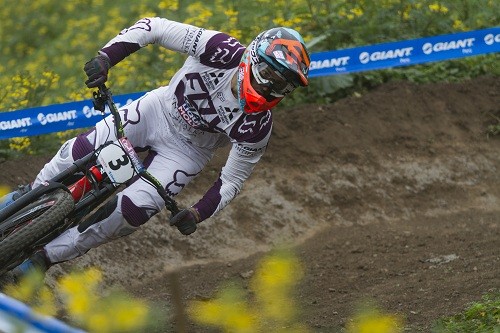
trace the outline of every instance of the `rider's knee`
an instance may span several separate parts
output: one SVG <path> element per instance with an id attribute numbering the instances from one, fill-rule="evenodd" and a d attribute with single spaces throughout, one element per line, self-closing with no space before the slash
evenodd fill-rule
<path id="1" fill-rule="evenodd" d="M 76 137 L 72 148 L 72 156 L 74 160 L 76 160 L 82 158 L 94 150 L 94 146 L 91 142 L 91 138 L 94 134 L 95 130 L 94 129 L 90 131 L 85 133 L 81 134 Z"/>
<path id="2" fill-rule="evenodd" d="M 142 225 L 147 222 L 150 218 L 159 212 L 159 210 L 155 209 L 146 208 L 137 206 L 128 196 L 124 195 L 123 194 L 121 202 L 121 210 L 124 218 L 131 226 L 138 227 Z"/>

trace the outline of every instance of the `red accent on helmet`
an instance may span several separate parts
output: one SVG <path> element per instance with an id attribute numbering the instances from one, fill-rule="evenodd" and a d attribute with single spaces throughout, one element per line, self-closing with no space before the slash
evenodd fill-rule
<path id="1" fill-rule="evenodd" d="M 240 99 L 245 101 L 244 106 L 244 111 L 247 113 L 255 113 L 260 112 L 267 111 L 271 109 L 279 103 L 284 97 L 279 97 L 275 98 L 271 101 L 268 101 L 265 97 L 260 95 L 252 86 L 251 81 L 251 64 L 250 55 L 248 53 L 244 56 L 248 57 L 246 61 L 241 61 L 239 67 L 239 76 L 243 75 L 243 79 L 240 85 L 239 90 Z"/>

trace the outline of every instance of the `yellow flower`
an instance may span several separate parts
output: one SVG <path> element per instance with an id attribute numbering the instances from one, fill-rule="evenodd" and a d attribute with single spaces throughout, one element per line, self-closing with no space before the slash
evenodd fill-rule
<path id="1" fill-rule="evenodd" d="M 159 2 L 158 7 L 159 9 L 166 10 L 177 11 L 179 7 L 179 3 L 178 0 L 165 0 Z"/>
<path id="2" fill-rule="evenodd" d="M 141 327 L 146 323 L 148 311 L 148 307 L 144 302 L 137 300 L 133 302 L 125 298 L 117 296 L 111 307 L 113 309 L 114 325 L 117 331 L 125 331 L 123 330 L 131 331 L 137 329 Z"/>
<path id="3" fill-rule="evenodd" d="M 205 302 L 193 302 L 190 307 L 189 311 L 194 319 L 201 324 L 210 325 L 223 328 L 225 332 L 253 332 L 257 331 L 257 324 L 254 315 L 248 306 L 243 300 L 242 292 L 234 286 L 229 286 L 222 290 L 215 299 Z"/>
<path id="4" fill-rule="evenodd" d="M 371 309 L 366 309 L 357 314 L 353 319 L 353 321 L 348 324 L 347 329 L 347 333 L 397 333 L 402 332 L 402 320 L 398 317 L 390 315 L 381 314 L 378 310 L 373 308 Z"/>
<path id="5" fill-rule="evenodd" d="M 433 3 L 428 6 L 429 8 L 432 12 L 436 12 L 446 14 L 449 10 L 448 8 L 443 5 L 442 5 L 438 3 Z"/>
<path id="6" fill-rule="evenodd" d="M 55 316 L 57 313 L 57 308 L 54 294 L 52 292 L 48 287 L 44 285 L 39 292 L 38 297 L 38 304 L 32 308 L 34 311 L 48 316 Z"/>
<path id="7" fill-rule="evenodd" d="M 17 284 L 13 284 L 6 286 L 4 292 L 8 295 L 22 302 L 32 305 L 34 311 L 44 315 L 56 315 L 57 310 L 54 296 L 48 287 L 44 283 L 44 274 L 38 271 L 34 271 L 24 276 Z"/>
<path id="8" fill-rule="evenodd" d="M 453 28 L 456 30 L 460 30 L 462 31 L 466 30 L 466 28 L 463 22 L 462 21 L 457 19 L 458 20 L 454 20 L 453 24 Z"/>
<path id="9" fill-rule="evenodd" d="M 9 139 L 9 148 L 12 150 L 25 153 L 30 154 L 32 153 L 31 148 L 30 150 L 31 140 L 27 137 L 17 137 L 19 138 L 15 138 Z M 20 102 L 20 106 L 26 106 L 27 102 L 28 101 L 24 100 Z"/>
<path id="10" fill-rule="evenodd" d="M 102 313 L 94 313 L 90 315 L 86 321 L 86 325 L 88 328 L 90 332 L 98 332 L 105 333 L 112 332 L 112 321 L 113 319 L 108 315 L 110 314 Z"/>
<path id="11" fill-rule="evenodd" d="M 0 185 L 0 197 L 2 197 L 7 194 L 11 192 L 11 191 L 10 187 L 4 185 Z"/>
<path id="12" fill-rule="evenodd" d="M 350 10 L 350 12 L 356 16 L 358 17 L 363 15 L 363 11 L 360 7 L 356 7 Z"/>

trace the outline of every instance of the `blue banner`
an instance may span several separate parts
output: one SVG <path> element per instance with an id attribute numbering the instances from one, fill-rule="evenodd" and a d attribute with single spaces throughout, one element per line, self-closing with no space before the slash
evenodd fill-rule
<path id="1" fill-rule="evenodd" d="M 93 108 L 92 100 L 84 100 L 86 101 L 73 102 L 32 108 L 16 111 L 0 113 L 0 139 L 5 139 L 15 137 L 31 136 L 86 127 L 90 127 L 94 125 L 105 116 L 111 112 L 106 106 L 105 115 Z M 129 94 L 116 96 L 113 98 L 117 107 L 127 104 L 143 95 L 143 92 Z"/>
<path id="2" fill-rule="evenodd" d="M 500 27 L 486 29 L 411 40 L 386 43 L 340 50 L 315 53 L 311 55 L 310 77 L 316 77 L 328 75 L 340 74 L 412 65 L 491 53 L 500 52 Z"/>
<path id="3" fill-rule="evenodd" d="M 500 26 L 488 29 L 403 41 L 379 44 L 333 51 L 315 53 L 311 54 L 310 77 L 316 77 L 412 65 L 491 53 L 500 52 Z M 92 126 L 104 116 L 93 108 L 91 99 L 84 101 L 67 103 L 34 108 L 9 112 L 0 112 L 0 140 L 16 137 L 31 136 Z M 116 96 L 115 100 L 118 106 L 126 104 L 144 94 L 144 92 Z"/>

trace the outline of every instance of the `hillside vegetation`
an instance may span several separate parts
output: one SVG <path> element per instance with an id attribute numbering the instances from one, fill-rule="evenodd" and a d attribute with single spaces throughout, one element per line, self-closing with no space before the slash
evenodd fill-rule
<path id="1" fill-rule="evenodd" d="M 316 1 L 306 0 L 272 1 L 258 0 L 250 2 L 214 0 L 209 1 L 173 0 L 157 0 L 111 2 L 100 0 L 75 0 L 63 2 L 51 0 L 4 0 L 0 10 L 0 84 L 3 88 L 0 94 L 0 112 L 91 98 L 91 92 L 85 87 L 83 66 L 106 42 L 141 18 L 148 16 L 159 16 L 230 33 L 247 45 L 260 31 L 276 26 L 291 26 L 302 33 L 312 52 L 344 48 L 497 26 L 500 21 L 500 2 L 492 0 L 460 1 L 408 0 Z M 400 79 L 418 82 L 465 79 L 485 74 L 500 75 L 499 56 L 494 54 L 407 68 L 325 77 L 312 80 L 309 89 L 298 92 L 280 107 L 286 107 L 296 103 L 328 102 L 353 93 L 358 93 L 392 79 Z M 119 94 L 148 90 L 168 83 L 169 79 L 182 64 L 185 56 L 154 46 L 149 46 L 124 60 L 111 70 L 110 80 L 114 93 Z M 39 137 L 16 138 L 0 142 L 0 158 L 9 158 L 25 154 L 49 153 L 55 151 L 62 142 L 74 135 L 73 131 Z"/>

